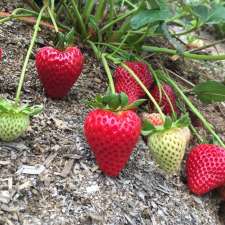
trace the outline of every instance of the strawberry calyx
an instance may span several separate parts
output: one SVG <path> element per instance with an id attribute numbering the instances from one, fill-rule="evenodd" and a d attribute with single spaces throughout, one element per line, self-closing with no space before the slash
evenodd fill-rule
<path id="1" fill-rule="evenodd" d="M 108 110 L 115 112 L 130 110 L 138 108 L 140 105 L 146 101 L 146 99 L 140 99 L 131 103 L 132 104 L 128 104 L 128 96 L 123 92 L 119 92 L 121 93 L 114 93 L 116 94 L 109 93 L 104 96 L 102 96 L 98 95 L 94 100 L 88 103 L 89 106 L 93 108 L 107 109 Z"/>
<path id="2" fill-rule="evenodd" d="M 65 34 L 61 32 L 59 32 L 57 33 L 56 44 L 56 48 L 60 50 L 65 50 L 67 47 L 72 46 L 74 45 L 75 37 L 75 32 L 73 27 L 69 32 Z"/>
<path id="3" fill-rule="evenodd" d="M 43 111 L 43 107 L 42 105 L 30 106 L 27 104 L 21 105 L 23 106 L 18 106 L 15 102 L 1 98 L 0 99 L 0 113 L 12 113 L 17 114 L 22 113 L 29 116 L 33 116 L 38 114 L 42 112 Z"/>
<path id="4" fill-rule="evenodd" d="M 154 133 L 159 132 L 160 132 L 174 128 L 181 128 L 188 127 L 190 124 L 190 119 L 188 115 L 189 114 L 185 114 L 177 120 L 175 121 L 172 120 L 171 117 L 167 116 L 163 125 L 155 126 L 148 120 L 144 120 L 141 133 L 142 133 L 143 136 L 148 136 Z"/>

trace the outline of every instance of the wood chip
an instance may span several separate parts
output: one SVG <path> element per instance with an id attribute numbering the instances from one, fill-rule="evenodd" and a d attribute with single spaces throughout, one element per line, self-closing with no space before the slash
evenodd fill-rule
<path id="1" fill-rule="evenodd" d="M 14 207 L 8 207 L 8 206 L 4 204 L 0 204 L 0 209 L 3 211 L 12 213 L 13 212 L 17 212 L 20 210 L 18 208 Z"/>
<path id="2" fill-rule="evenodd" d="M 5 166 L 6 165 L 10 165 L 12 163 L 9 161 L 0 161 L 0 165 Z"/>
<path id="3" fill-rule="evenodd" d="M 6 218 L 5 222 L 9 225 L 14 225 L 14 223 L 13 223 L 8 219 Z"/>
<path id="4" fill-rule="evenodd" d="M 19 191 L 30 188 L 32 185 L 32 184 L 31 180 L 29 180 L 27 181 L 22 184 L 18 186 L 17 190 Z"/>
<path id="5" fill-rule="evenodd" d="M 77 159 L 77 160 L 82 158 L 82 156 L 75 154 L 64 154 L 63 157 L 66 158 L 73 159 Z"/>
<path id="6" fill-rule="evenodd" d="M 55 152 L 51 154 L 47 157 L 47 158 L 43 164 L 46 168 L 48 168 L 57 155 L 58 153 L 59 152 Z"/>
<path id="7" fill-rule="evenodd" d="M 37 175 L 41 174 L 46 168 L 45 169 L 44 165 L 38 165 L 40 164 L 33 166 L 26 165 L 22 165 L 19 169 L 20 170 L 17 170 L 16 174 L 24 174 Z"/>
<path id="8" fill-rule="evenodd" d="M 0 202 L 7 204 L 9 203 L 11 199 L 11 195 L 9 191 L 3 190 L 5 191 L 0 191 Z"/>
<path id="9" fill-rule="evenodd" d="M 65 177 L 67 177 L 69 174 L 72 168 L 74 163 L 74 159 L 69 159 L 65 164 L 65 166 L 61 174 L 60 175 L 60 176 Z"/>

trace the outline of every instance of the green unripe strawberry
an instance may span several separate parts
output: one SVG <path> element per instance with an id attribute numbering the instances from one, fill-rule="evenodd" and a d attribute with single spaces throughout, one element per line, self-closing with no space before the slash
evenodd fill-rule
<path id="1" fill-rule="evenodd" d="M 28 127 L 30 123 L 30 117 L 35 115 L 41 112 L 42 110 L 42 106 L 33 106 L 31 107 L 27 105 L 23 105 L 21 106 L 11 101 L 3 99 L 0 99 L 0 140 L 8 142 L 12 141 L 16 139 L 24 133 Z"/>
<path id="2" fill-rule="evenodd" d="M 156 161 L 159 165 L 159 167 L 167 172 L 171 173 L 176 172 L 179 168 L 184 155 L 185 150 L 187 142 L 186 138 L 183 133 L 183 128 L 171 128 L 171 129 L 160 132 L 155 133 L 149 136 L 148 139 L 148 145 L 153 156 Z"/>
<path id="3" fill-rule="evenodd" d="M 30 119 L 29 121 L 29 116 L 23 113 L 0 113 L 0 139 L 7 142 L 12 141 L 16 139 L 20 136 L 25 132 L 29 125 Z"/>
<path id="4" fill-rule="evenodd" d="M 188 126 L 190 122 L 188 115 L 184 115 L 179 119 L 173 122 L 170 117 L 166 117 L 162 126 L 154 126 L 147 120 L 144 121 L 142 132 L 143 135 L 148 137 L 147 140 L 149 148 L 155 160 L 158 164 L 160 168 L 169 173 L 173 173 L 177 171 L 180 167 L 185 151 L 185 149 L 189 142 L 191 137 L 191 134 Z"/>

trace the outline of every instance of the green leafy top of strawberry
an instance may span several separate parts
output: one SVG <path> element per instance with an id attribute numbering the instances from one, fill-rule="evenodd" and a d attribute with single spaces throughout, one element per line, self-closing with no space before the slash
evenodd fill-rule
<path id="1" fill-rule="evenodd" d="M 0 113 L 13 113 L 17 114 L 19 113 L 23 113 L 29 116 L 33 116 L 38 114 L 42 112 L 43 110 L 43 106 L 41 105 L 32 106 L 28 106 L 28 104 L 25 104 L 21 106 L 16 105 L 15 102 L 1 98 L 0 99 Z"/>
<path id="2" fill-rule="evenodd" d="M 139 106 L 147 100 L 145 99 L 140 99 L 130 104 L 128 104 L 128 96 L 123 92 L 114 94 L 109 93 L 104 96 L 99 95 L 92 101 L 88 103 L 89 106 L 95 108 L 105 109 L 116 112 L 129 110 L 137 108 Z"/>
<path id="3" fill-rule="evenodd" d="M 166 117 L 165 120 L 164 124 L 160 126 L 155 126 L 148 121 L 149 120 L 144 120 L 143 126 L 142 129 L 142 135 L 144 136 L 148 136 L 154 133 L 159 132 L 160 132 L 174 128 L 181 128 L 189 126 L 190 122 L 190 118 L 189 118 L 188 114 L 185 114 L 177 120 L 175 121 L 172 120 L 171 117 Z"/>
<path id="4" fill-rule="evenodd" d="M 75 32 L 73 28 L 69 31 L 69 32 L 65 34 L 60 32 L 57 33 L 56 44 L 56 48 L 62 50 L 66 49 L 67 47 L 72 46 L 74 45 L 75 37 Z"/>

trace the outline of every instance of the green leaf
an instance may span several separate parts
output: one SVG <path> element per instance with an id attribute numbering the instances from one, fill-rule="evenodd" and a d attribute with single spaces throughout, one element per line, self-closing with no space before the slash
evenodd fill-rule
<path id="1" fill-rule="evenodd" d="M 203 83 L 201 83 L 197 85 L 193 88 L 193 91 L 202 102 L 209 104 L 215 102 L 220 102 L 225 101 L 225 85 L 216 81 L 214 81 L 210 80 Z"/>
<path id="2" fill-rule="evenodd" d="M 209 15 L 209 8 L 205 5 L 195 5 L 197 6 L 193 6 L 192 9 L 193 12 L 195 16 L 197 16 L 201 22 L 201 23 L 205 23 L 208 19 Z"/>
<path id="3" fill-rule="evenodd" d="M 64 49 L 65 45 L 64 47 L 65 41 L 65 37 L 63 33 L 59 32 L 58 31 L 57 36 L 56 40 L 57 38 L 56 44 L 56 48 L 60 49 Z"/>
<path id="4" fill-rule="evenodd" d="M 206 23 L 207 24 L 218 24 L 222 22 L 225 22 L 225 8 L 222 4 L 218 4 L 214 5 L 210 8 L 211 7 L 204 4 L 200 4 L 198 5 L 192 6 L 191 8 L 194 14 L 194 15 L 198 17 L 201 23 L 202 24 Z"/>
<path id="5" fill-rule="evenodd" d="M 73 44 L 75 40 L 75 31 L 73 27 L 67 34 L 66 33 L 65 39 L 67 46 Z"/>
<path id="6" fill-rule="evenodd" d="M 167 0 L 148 0 L 150 5 L 152 9 L 167 9 L 169 6 Z"/>
<path id="7" fill-rule="evenodd" d="M 160 3 L 156 0 L 149 0 L 149 3 L 152 9 L 160 9 Z"/>
<path id="8" fill-rule="evenodd" d="M 146 25 L 151 24 L 158 22 L 164 21 L 170 17 L 171 17 L 171 12 L 167 9 L 162 9 L 164 10 L 158 9 L 151 9 L 149 10 L 143 10 L 141 11 L 137 14 L 131 19 L 131 25 L 132 29 L 138 29 Z"/>
<path id="9" fill-rule="evenodd" d="M 0 100 L 0 112 L 7 112 L 11 110 L 12 110 L 13 106 L 12 108 L 13 103 L 11 101 L 3 99 L 2 97 Z"/>
<path id="10" fill-rule="evenodd" d="M 144 120 L 142 127 L 142 132 L 141 130 L 142 135 L 147 136 L 153 132 L 155 130 L 156 130 L 154 126 L 147 120 Z"/>
<path id="11" fill-rule="evenodd" d="M 210 10 L 207 21 L 208 24 L 217 24 L 223 22 L 225 22 L 225 7 L 223 5 L 219 4 L 220 5 L 216 5 Z"/>
<path id="12" fill-rule="evenodd" d="M 118 108 L 118 107 L 120 104 L 120 96 L 117 94 L 113 94 L 105 96 L 102 98 L 102 103 L 107 105 L 111 108 L 114 109 Z"/>
<path id="13" fill-rule="evenodd" d="M 86 101 L 86 105 L 87 105 L 91 108 L 104 108 L 104 104 L 102 102 L 102 96 L 98 95 L 97 95 L 95 99 L 88 101 Z"/>
<path id="14" fill-rule="evenodd" d="M 170 117 L 166 117 L 165 119 L 164 128 L 167 129 L 171 128 L 172 126 L 172 119 Z"/>
<path id="15" fill-rule="evenodd" d="M 142 128 L 142 130 L 151 130 L 155 129 L 154 125 L 149 122 L 148 120 L 144 120 Z"/>
<path id="16" fill-rule="evenodd" d="M 175 126 L 178 127 L 185 127 L 189 126 L 191 122 L 188 114 L 186 114 L 184 115 L 175 122 Z"/>
<path id="17" fill-rule="evenodd" d="M 30 116 L 33 116 L 38 114 L 42 112 L 43 110 L 43 106 L 41 105 L 38 105 L 34 106 L 29 107 L 29 106 L 26 107 L 22 110 L 20 111 Z"/>
<path id="18" fill-rule="evenodd" d="M 127 106 L 128 102 L 128 96 L 123 92 L 121 92 L 120 95 L 120 102 L 122 107 Z"/>
<path id="19" fill-rule="evenodd" d="M 119 107 L 120 105 L 120 96 L 118 95 L 114 95 L 116 96 L 112 96 L 109 103 L 108 104 L 110 108 L 115 109 Z"/>
<path id="20" fill-rule="evenodd" d="M 148 136 L 153 132 L 148 130 L 147 131 L 143 130 L 142 130 L 141 133 L 143 136 Z"/>
<path id="21" fill-rule="evenodd" d="M 137 108 L 147 100 L 145 99 L 138 99 L 137 101 L 133 102 L 126 107 L 125 107 L 128 111 L 128 109 L 132 109 Z"/>

